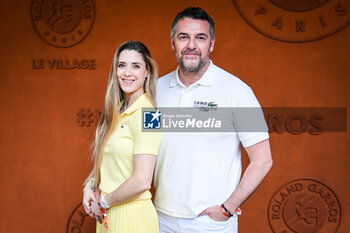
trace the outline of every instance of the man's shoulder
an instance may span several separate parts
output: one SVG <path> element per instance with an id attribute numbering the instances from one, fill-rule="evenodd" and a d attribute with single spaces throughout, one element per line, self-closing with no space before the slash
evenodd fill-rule
<path id="1" fill-rule="evenodd" d="M 172 79 L 176 76 L 175 73 L 176 75 L 176 70 L 173 71 L 162 76 L 157 79 L 157 86 L 169 84 L 171 79 Z"/>
<path id="2" fill-rule="evenodd" d="M 170 79 L 174 77 L 175 77 L 176 71 L 177 70 L 174 70 L 158 78 L 158 80 L 165 80 Z"/>
<path id="3" fill-rule="evenodd" d="M 216 77 L 219 79 L 221 79 L 220 82 L 216 82 L 223 87 L 231 88 L 246 89 L 250 89 L 250 87 L 244 82 L 236 76 L 221 68 L 215 65 L 213 65 L 213 69 L 215 77 Z"/>

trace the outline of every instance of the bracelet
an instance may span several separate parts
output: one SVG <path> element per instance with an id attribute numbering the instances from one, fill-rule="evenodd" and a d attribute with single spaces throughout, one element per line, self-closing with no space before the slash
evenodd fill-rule
<path id="1" fill-rule="evenodd" d="M 91 177 L 88 179 L 93 181 L 92 182 L 90 186 L 91 190 L 95 192 L 96 189 L 94 185 L 95 185 L 95 179 L 92 177 Z"/>
<path id="2" fill-rule="evenodd" d="M 105 231 L 109 230 L 108 229 L 108 222 L 106 209 L 105 209 L 102 207 L 100 201 L 101 203 L 101 200 L 102 198 L 105 203 L 107 202 L 104 200 L 104 196 L 103 195 L 101 199 L 101 196 L 99 200 L 98 199 L 98 203 L 101 213 L 103 214 L 104 226 Z M 108 207 L 108 204 L 107 205 Z"/>
<path id="3" fill-rule="evenodd" d="M 102 195 L 100 198 L 99 202 L 98 203 L 102 208 L 106 210 L 110 208 L 110 206 L 105 199 L 105 195 Z"/>
<path id="4" fill-rule="evenodd" d="M 242 214 L 242 210 L 239 208 L 237 208 L 237 209 L 233 215 L 231 213 L 224 205 L 223 203 L 221 206 L 221 208 L 222 212 L 225 216 L 230 217 L 238 215 L 241 215 Z"/>
<path id="5" fill-rule="evenodd" d="M 223 203 L 221 206 L 221 209 L 224 215 L 228 217 L 232 217 L 234 215 L 232 214 L 231 213 L 224 205 Z"/>

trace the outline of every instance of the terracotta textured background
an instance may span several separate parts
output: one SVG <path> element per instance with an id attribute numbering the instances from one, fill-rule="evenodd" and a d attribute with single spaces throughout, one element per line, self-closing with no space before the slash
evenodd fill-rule
<path id="1" fill-rule="evenodd" d="M 159 65 L 161 75 L 168 73 L 177 66 L 171 50 L 169 36 L 171 23 L 177 12 L 188 6 L 199 6 L 207 10 L 216 23 L 216 45 L 211 57 L 215 64 L 234 74 L 252 87 L 263 107 L 350 107 L 349 89 L 350 61 L 350 27 L 346 28 L 331 36 L 310 43 L 288 43 L 275 40 L 262 35 L 246 23 L 230 0 L 192 0 L 160 1 L 95 0 L 95 19 L 90 33 L 78 44 L 69 48 L 60 48 L 47 44 L 35 31 L 31 18 L 31 1 L 1 1 L 0 14 L 0 165 L 1 190 L 0 199 L 0 232 L 24 233 L 47 232 L 93 232 L 93 223 L 79 214 L 79 208 L 71 215 L 82 198 L 82 183 L 91 168 L 89 148 L 96 124 L 97 112 L 102 109 L 108 74 L 114 51 L 122 41 L 133 39 L 142 41 L 149 47 L 153 56 Z M 326 133 L 316 136 L 305 133 L 296 136 L 285 132 L 281 134 L 272 133 L 271 138 L 274 166 L 263 183 L 242 207 L 244 213 L 239 219 L 239 228 L 241 233 L 260 232 L 272 232 L 267 216 L 268 204 L 273 195 L 282 185 L 297 179 L 313 179 L 328 185 L 337 196 L 341 206 L 341 220 L 338 232 L 350 232 L 349 222 L 350 218 L 349 159 L 349 132 Z M 46 63 L 44 69 L 33 69 L 33 63 L 35 59 L 95 60 L 95 69 L 79 70 L 50 69 Z M 90 126 L 78 124 L 78 109 L 90 109 L 93 114 Z M 244 165 L 248 161 L 244 155 Z"/>

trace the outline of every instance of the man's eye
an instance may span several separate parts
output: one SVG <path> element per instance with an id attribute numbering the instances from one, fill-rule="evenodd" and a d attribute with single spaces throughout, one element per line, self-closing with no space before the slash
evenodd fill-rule
<path id="1" fill-rule="evenodd" d="M 203 37 L 198 37 L 199 40 L 205 40 L 207 38 Z"/>
<path id="2" fill-rule="evenodd" d="M 188 38 L 185 36 L 180 36 L 179 38 L 180 40 L 184 40 Z"/>

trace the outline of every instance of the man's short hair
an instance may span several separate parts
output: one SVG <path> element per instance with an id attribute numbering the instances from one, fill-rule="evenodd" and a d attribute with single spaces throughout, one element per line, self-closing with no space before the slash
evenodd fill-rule
<path id="1" fill-rule="evenodd" d="M 177 29 L 177 24 L 180 19 L 187 18 L 202 20 L 208 21 L 209 25 L 210 40 L 213 40 L 215 37 L 214 21 L 212 19 L 208 14 L 206 11 L 201 8 L 197 7 L 188 7 L 181 12 L 177 14 L 177 15 L 173 21 L 171 27 L 171 33 L 170 35 L 173 40 Z"/>

